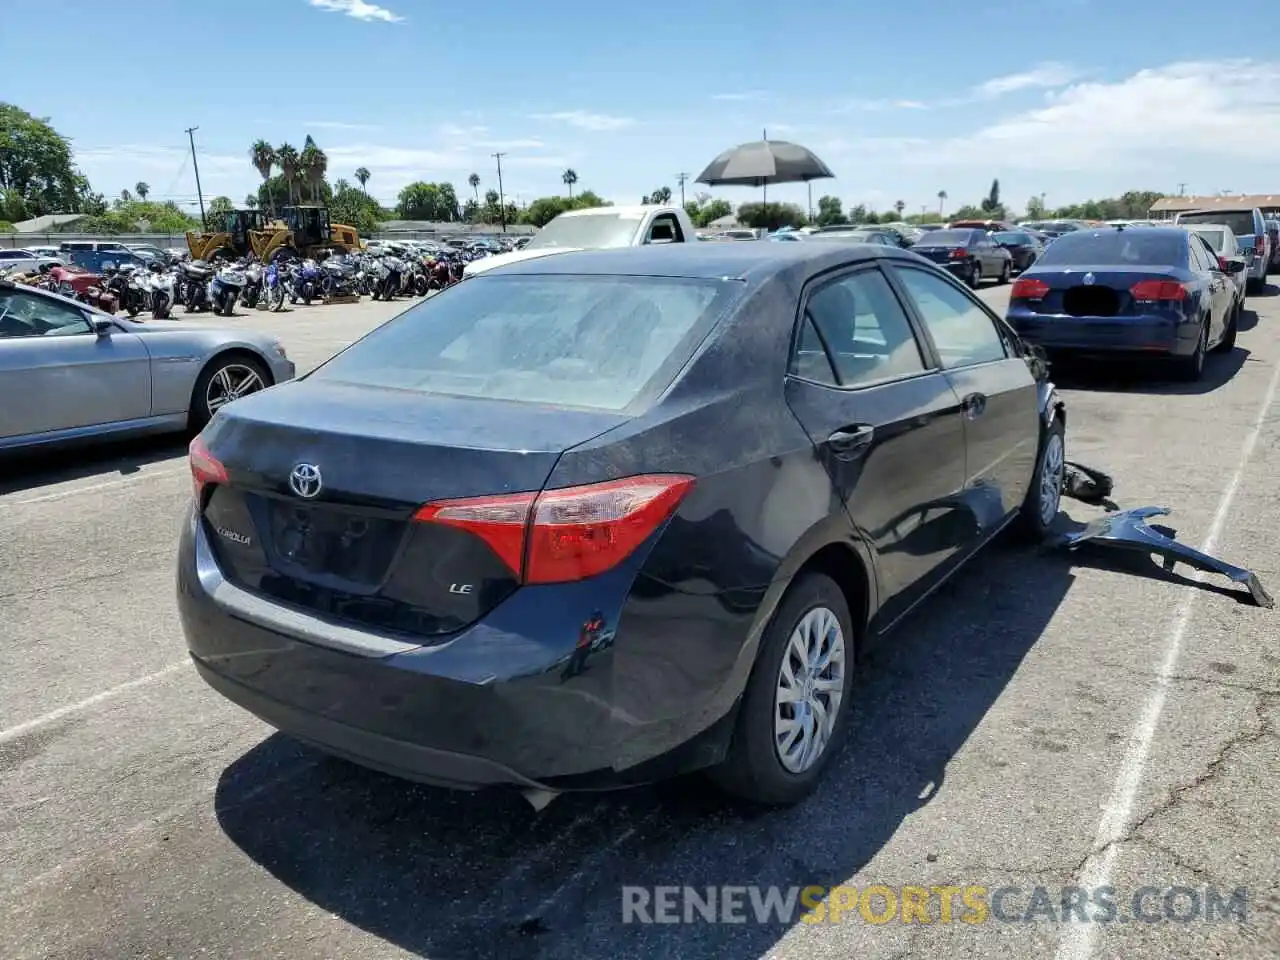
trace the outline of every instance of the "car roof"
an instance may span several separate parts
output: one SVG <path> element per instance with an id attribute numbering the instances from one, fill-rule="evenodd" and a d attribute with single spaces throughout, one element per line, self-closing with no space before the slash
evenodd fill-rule
<path id="1" fill-rule="evenodd" d="M 487 271 L 494 275 L 574 275 L 679 277 L 683 278 L 760 280 L 799 268 L 806 273 L 815 273 L 843 265 L 889 257 L 918 261 L 918 256 L 888 247 L 871 245 L 823 243 L 692 244 L 688 243 L 570 252 L 526 260 Z"/>

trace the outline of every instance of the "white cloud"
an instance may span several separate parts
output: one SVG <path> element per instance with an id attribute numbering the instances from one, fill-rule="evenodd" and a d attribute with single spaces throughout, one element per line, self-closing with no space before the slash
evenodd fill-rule
<path id="1" fill-rule="evenodd" d="M 586 130 L 597 131 L 613 131 L 623 129 L 634 125 L 636 121 L 632 118 L 593 113 L 580 110 L 541 114 L 535 114 L 533 118 L 537 120 L 561 122 Z"/>
<path id="2" fill-rule="evenodd" d="M 1019 91 L 1029 89 L 1062 87 L 1079 78 L 1080 72 L 1066 64 L 1055 62 L 1047 62 L 1038 65 L 1027 71 L 995 77 L 977 86 L 974 91 L 975 95 L 984 98 L 995 98 Z"/>
<path id="3" fill-rule="evenodd" d="M 1108 178 L 1117 169 L 1165 181 L 1177 176 L 1183 165 L 1208 158 L 1221 163 L 1272 161 L 1280 138 L 1280 62 L 1235 61 L 1183 62 L 1141 71 L 1119 82 L 1084 82 L 1046 96 L 1046 105 L 998 121 L 967 135 L 905 148 L 901 158 L 942 170 L 948 165 L 981 167 L 990 170 L 1093 171 Z"/>
<path id="4" fill-rule="evenodd" d="M 768 95 L 765 91 L 744 91 L 742 92 L 736 92 L 716 94 L 711 97 L 711 100 L 729 102 L 740 102 L 757 101 L 767 99 Z"/>
<path id="5" fill-rule="evenodd" d="M 893 102 L 893 106 L 898 109 L 919 110 L 923 110 L 928 109 L 927 105 L 921 101 L 911 100 L 899 100 Z"/>
<path id="6" fill-rule="evenodd" d="M 360 0 L 308 0 L 309 4 L 314 7 L 329 12 L 336 12 L 366 22 L 377 20 L 390 23 L 401 22 L 405 19 L 386 8 Z"/>
<path id="7" fill-rule="evenodd" d="M 843 103 L 835 108 L 835 112 L 840 113 L 863 112 L 880 112 L 903 109 L 912 110 L 922 110 L 927 109 L 927 104 L 917 100 L 895 99 L 869 99 L 857 98 Z"/>

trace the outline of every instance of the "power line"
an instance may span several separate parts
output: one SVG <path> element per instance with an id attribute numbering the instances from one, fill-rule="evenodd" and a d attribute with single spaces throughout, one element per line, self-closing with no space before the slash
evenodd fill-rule
<path id="1" fill-rule="evenodd" d="M 690 175 L 685 172 L 681 172 L 676 175 L 676 179 L 680 190 L 680 200 L 682 209 L 685 205 L 685 185 Z"/>

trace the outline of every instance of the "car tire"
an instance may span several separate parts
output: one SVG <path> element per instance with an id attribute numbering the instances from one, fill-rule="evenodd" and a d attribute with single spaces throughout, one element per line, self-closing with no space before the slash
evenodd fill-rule
<path id="1" fill-rule="evenodd" d="M 1011 261 L 1005 261 L 998 279 L 998 283 L 1002 285 L 1007 284 L 1010 282 L 1012 271 Z"/>
<path id="2" fill-rule="evenodd" d="M 856 637 L 844 593 L 830 577 L 814 571 L 802 574 L 789 588 L 761 637 L 759 654 L 742 697 L 726 761 L 708 773 L 726 792 L 751 802 L 771 806 L 797 804 L 814 790 L 831 759 L 837 754 L 846 734 L 856 651 Z M 811 757 L 794 740 L 784 749 L 779 743 L 778 726 L 796 718 L 801 730 L 816 729 L 825 736 Z M 829 665 L 817 676 L 796 669 L 802 647 L 811 650 L 828 649 Z M 781 702 L 784 688 L 796 689 L 802 684 L 806 695 L 791 703 Z M 806 639 L 831 644 L 825 647 L 806 646 Z M 814 683 L 834 684 L 830 689 L 814 691 Z M 825 704 L 829 712 L 814 710 L 813 704 Z M 814 728 L 808 727 L 808 718 L 813 718 Z"/>
<path id="3" fill-rule="evenodd" d="M 1230 353 L 1234 348 L 1236 343 L 1240 316 L 1243 308 L 1241 302 L 1237 301 L 1228 315 L 1222 339 L 1212 350 L 1216 353 Z"/>
<path id="4" fill-rule="evenodd" d="M 1251 295 L 1256 295 L 1262 293 L 1266 283 L 1265 279 L 1261 279 L 1250 276 L 1246 281 L 1246 294 Z"/>
<path id="5" fill-rule="evenodd" d="M 225 383 L 229 377 L 232 387 L 240 387 L 245 376 L 250 373 L 257 378 L 256 386 L 250 381 L 243 393 L 237 393 L 236 399 L 273 385 L 273 380 L 270 373 L 261 361 L 244 353 L 231 353 L 217 357 L 209 363 L 198 378 L 193 389 L 188 418 L 188 427 L 194 432 L 201 430 L 212 418 L 218 407 L 223 404 L 211 399 L 211 387 L 216 382 Z M 214 394 L 225 392 L 220 388 L 213 390 Z M 228 377 L 221 377 L 225 371 Z"/>
<path id="6" fill-rule="evenodd" d="M 1178 358 L 1175 362 L 1178 379 L 1187 382 L 1196 382 L 1202 378 L 1205 367 L 1209 326 L 1207 316 L 1202 322 L 1200 336 L 1192 355 Z"/>
<path id="7" fill-rule="evenodd" d="M 982 272 L 980 263 L 976 262 L 972 266 L 969 274 L 968 283 L 969 287 L 977 289 L 982 281 Z"/>
<path id="8" fill-rule="evenodd" d="M 1061 496 L 1065 473 L 1065 424 L 1062 416 L 1056 415 L 1042 436 L 1031 484 L 1014 525 L 1015 532 L 1024 542 L 1039 543 L 1046 538 L 1060 509 Z"/>

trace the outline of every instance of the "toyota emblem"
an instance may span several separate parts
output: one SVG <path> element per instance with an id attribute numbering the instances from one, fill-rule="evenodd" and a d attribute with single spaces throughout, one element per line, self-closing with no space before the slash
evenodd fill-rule
<path id="1" fill-rule="evenodd" d="M 295 494 L 304 499 L 312 499 L 318 495 L 322 487 L 322 477 L 320 469 L 314 464 L 300 463 L 295 466 L 290 475 L 289 480 L 290 487 Z"/>

